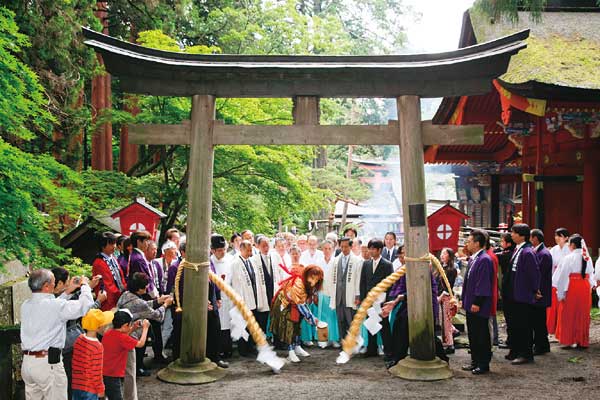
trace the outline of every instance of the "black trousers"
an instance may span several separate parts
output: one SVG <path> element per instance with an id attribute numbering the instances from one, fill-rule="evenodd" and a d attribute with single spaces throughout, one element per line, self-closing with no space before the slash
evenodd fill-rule
<path id="1" fill-rule="evenodd" d="M 241 356 L 245 356 L 256 351 L 256 346 L 252 336 L 248 336 L 248 342 L 241 338 L 238 342 L 238 350 Z M 258 324 L 264 332 L 266 332 L 269 314 L 269 311 L 261 312 L 254 310 L 252 311 Z"/>
<path id="2" fill-rule="evenodd" d="M 160 358 L 163 354 L 162 326 L 161 322 L 154 320 L 150 320 L 151 329 L 152 337 L 152 347 L 155 359 L 157 357 Z"/>
<path id="3" fill-rule="evenodd" d="M 467 312 L 467 325 L 469 344 L 472 363 L 475 364 L 482 369 L 489 369 L 489 365 L 492 356 L 491 335 L 489 324 L 489 317 L 482 317 L 473 313 Z"/>
<path id="4" fill-rule="evenodd" d="M 533 306 L 525 303 L 514 303 L 511 342 L 511 350 L 516 357 L 522 357 L 531 360 L 533 359 L 533 330 L 534 308 Z"/>
<path id="5" fill-rule="evenodd" d="M 122 388 L 123 386 L 123 378 L 113 377 L 104 376 L 103 379 L 105 387 L 105 398 L 109 400 L 123 400 Z"/>
<path id="6" fill-rule="evenodd" d="M 550 346 L 548 338 L 548 334 L 546 321 L 547 309 L 546 307 L 533 307 L 533 343 L 535 351 L 540 352 L 546 352 L 550 351 Z"/>
<path id="7" fill-rule="evenodd" d="M 409 330 L 408 315 L 402 316 L 400 312 L 398 312 L 394 321 L 392 333 L 391 354 L 391 359 L 396 362 L 397 362 L 407 357 L 408 353 L 409 345 Z"/>
<path id="8" fill-rule="evenodd" d="M 381 322 L 382 328 L 380 331 L 381 333 L 384 350 L 386 357 L 391 356 L 391 340 L 392 342 L 389 320 L 388 318 L 383 318 Z M 377 355 L 377 335 L 371 335 L 369 332 L 368 339 L 367 354 L 373 355 Z"/>
<path id="9" fill-rule="evenodd" d="M 503 308 L 506 324 L 507 338 L 505 342 L 508 347 L 512 349 L 511 346 L 512 340 L 511 335 L 512 337 L 512 331 L 514 324 L 513 318 L 514 306 L 514 302 L 505 299 L 503 302 Z"/>
<path id="10" fill-rule="evenodd" d="M 222 329 L 220 333 L 221 341 L 221 351 L 224 358 L 228 358 L 231 357 L 233 349 L 233 345 L 231 337 L 231 332 L 229 329 L 225 330 Z"/>
<path id="11" fill-rule="evenodd" d="M 72 348 L 71 350 L 67 352 L 63 352 L 62 355 L 63 364 L 67 378 L 68 386 L 67 390 L 68 392 L 68 399 L 72 399 L 72 361 L 73 353 Z"/>
<path id="12" fill-rule="evenodd" d="M 208 311 L 207 318 L 207 328 L 206 351 L 206 355 L 211 361 L 215 362 L 221 359 L 220 355 L 221 353 L 221 331 L 220 320 L 217 312 L 213 311 Z"/>

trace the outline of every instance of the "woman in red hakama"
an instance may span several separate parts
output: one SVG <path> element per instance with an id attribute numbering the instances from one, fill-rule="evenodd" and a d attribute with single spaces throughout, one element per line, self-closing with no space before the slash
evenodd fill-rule
<path id="1" fill-rule="evenodd" d="M 573 235 L 568 242 L 572 251 L 561 262 L 557 270 L 556 284 L 556 293 L 558 301 L 558 315 L 555 335 L 561 345 L 573 347 L 589 347 L 589 337 L 591 302 L 591 288 L 595 285 L 593 265 L 586 251 L 583 251 L 584 245 L 583 239 L 578 235 Z"/>
<path id="2" fill-rule="evenodd" d="M 552 272 L 553 272 L 552 292 L 551 296 L 552 296 L 551 306 L 547 310 L 546 324 L 547 324 L 548 333 L 554 335 L 556 331 L 558 312 L 558 307 L 559 305 L 556 293 L 556 284 L 555 280 L 558 276 L 557 269 L 562 259 L 570 253 L 569 243 L 568 245 L 569 237 L 569 233 L 567 229 L 563 228 L 559 228 L 555 230 L 555 239 L 556 245 L 551 248 L 550 252 L 552 256 L 553 266 Z"/>

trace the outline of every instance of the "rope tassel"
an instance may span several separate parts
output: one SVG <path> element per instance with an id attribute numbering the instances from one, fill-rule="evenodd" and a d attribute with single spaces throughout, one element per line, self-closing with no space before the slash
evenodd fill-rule
<path id="1" fill-rule="evenodd" d="M 209 270 L 208 275 L 209 279 L 230 299 L 247 323 L 247 328 L 257 346 L 259 353 L 256 361 L 269 365 L 275 373 L 279 373 L 285 363 L 283 359 L 279 358 L 268 343 L 265 334 L 260 327 L 253 314 L 248 308 L 241 296 L 235 292 L 233 288 L 224 281 L 216 274 Z M 176 311 L 181 313 L 182 309 L 179 297 L 179 288 L 182 271 L 185 267 L 197 271 L 201 267 L 206 267 L 211 264 L 207 262 L 196 264 L 190 263 L 183 259 L 178 268 L 175 283 L 175 296 L 178 305 Z"/>
<path id="2" fill-rule="evenodd" d="M 384 293 L 406 273 L 406 267 L 404 266 L 397 271 L 391 274 L 374 287 L 371 290 L 361 304 L 360 307 L 356 313 L 346 336 L 342 341 L 342 351 L 336 361 L 339 365 L 348 362 L 357 349 L 360 327 L 367 316 L 368 311 L 379 296 Z M 420 262 L 431 262 L 439 272 L 449 290 L 451 298 L 454 299 L 451 287 L 441 264 L 437 258 L 431 254 L 418 258 L 405 257 L 405 261 Z"/>

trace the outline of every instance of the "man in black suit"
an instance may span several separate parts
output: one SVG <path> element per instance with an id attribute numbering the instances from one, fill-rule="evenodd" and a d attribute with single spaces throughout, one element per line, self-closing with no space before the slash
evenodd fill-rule
<path id="1" fill-rule="evenodd" d="M 393 262 L 398 256 L 398 249 L 396 245 L 397 241 L 396 234 L 391 231 L 385 234 L 384 241 L 385 247 L 383 248 L 382 255 L 383 258 L 393 263 Z"/>
<path id="2" fill-rule="evenodd" d="M 371 259 L 363 263 L 360 282 L 360 301 L 364 300 L 371 289 L 388 276 L 393 273 L 393 268 L 392 263 L 381 256 L 384 245 L 380 239 L 371 239 L 368 244 L 368 248 Z M 388 318 L 384 318 L 381 322 L 382 328 L 381 332 L 386 359 L 390 357 L 391 353 L 391 338 L 390 327 Z M 367 356 L 377 356 L 377 343 L 376 336 L 369 334 L 367 352 Z M 386 301 L 389 300 L 386 295 Z"/>

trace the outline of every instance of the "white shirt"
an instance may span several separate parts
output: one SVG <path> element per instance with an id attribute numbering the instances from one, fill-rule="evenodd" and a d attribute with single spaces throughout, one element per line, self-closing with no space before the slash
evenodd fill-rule
<path id="1" fill-rule="evenodd" d="M 553 276 L 553 286 L 557 288 L 557 296 L 558 300 L 563 300 L 566 296 L 569 286 L 570 278 L 570 274 L 580 274 L 582 265 L 582 256 L 583 254 L 582 249 L 575 249 L 568 255 L 562 259 L 556 271 L 555 276 Z M 588 259 L 585 272 L 588 276 L 588 280 L 592 288 L 596 282 L 594 275 L 594 270 L 591 259 Z"/>
<path id="2" fill-rule="evenodd" d="M 379 263 L 381 259 L 381 255 L 378 259 L 373 259 L 373 272 L 374 274 L 376 270 Z"/>
<path id="3" fill-rule="evenodd" d="M 94 304 L 90 287 L 86 285 L 81 285 L 81 293 L 78 300 L 67 300 L 61 297 L 57 298 L 52 294 L 42 293 L 33 293 L 31 298 L 25 301 L 21 307 L 21 329 L 20 333 L 22 349 L 30 351 L 42 351 L 52 347 L 63 349 L 66 337 L 66 322 L 82 317 Z"/>
<path id="4" fill-rule="evenodd" d="M 219 260 L 212 254 L 210 258 L 214 265 L 216 274 L 224 280 L 227 284 L 231 285 L 232 279 L 232 262 L 234 258 L 229 254 L 225 254 L 225 256 Z M 231 326 L 231 318 L 229 312 L 232 308 L 233 304 L 229 298 L 223 294 L 221 297 L 222 305 L 219 311 L 219 315 L 221 327 L 221 330 L 228 330 Z"/>
<path id="5" fill-rule="evenodd" d="M 316 250 L 312 254 L 310 249 L 303 251 L 302 253 L 299 261 L 302 265 L 306 266 L 311 265 L 321 265 L 322 261 L 324 258 L 322 251 L 318 250 Z"/>
<path id="6" fill-rule="evenodd" d="M 398 271 L 402 266 L 403 265 L 400 260 L 398 256 L 393 262 L 392 264 L 393 266 L 394 272 Z"/>
<path id="7" fill-rule="evenodd" d="M 516 271 L 519 257 L 520 255 L 520 253 L 523 247 L 527 242 L 523 242 L 519 244 L 518 244 L 515 249 L 515 254 L 512 265 L 512 270 L 513 272 Z"/>

